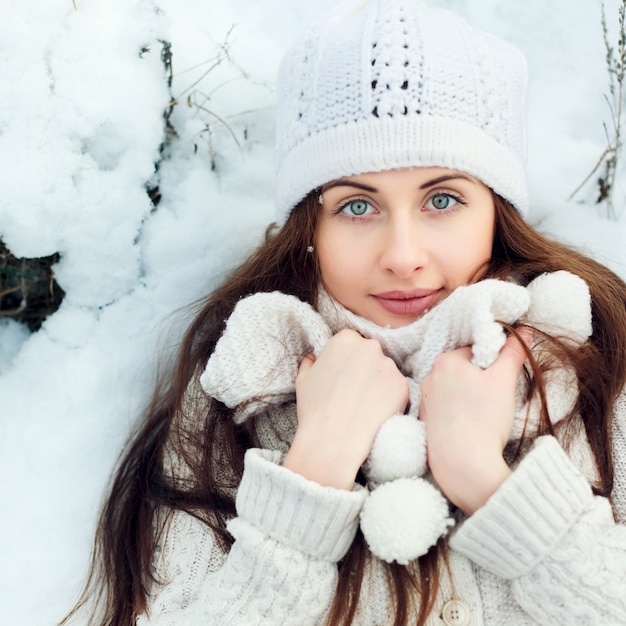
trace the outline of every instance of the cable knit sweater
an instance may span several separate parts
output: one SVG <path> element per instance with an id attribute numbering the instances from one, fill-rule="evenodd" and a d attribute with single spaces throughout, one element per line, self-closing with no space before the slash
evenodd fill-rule
<path id="1" fill-rule="evenodd" d="M 457 511 L 457 524 L 449 539 L 451 581 L 443 571 L 438 597 L 428 624 L 515 625 L 626 625 L 626 393 L 617 400 L 614 412 L 613 450 L 615 469 L 613 500 L 617 520 L 607 499 L 593 496 L 589 484 L 596 475 L 582 428 L 567 455 L 555 437 L 538 438 L 510 476 L 484 506 L 466 520 Z M 236 541 L 227 555 L 218 548 L 208 527 L 184 512 L 171 512 L 153 567 L 163 583 L 153 588 L 147 614 L 139 618 L 138 625 L 302 626 L 323 624 L 331 604 L 337 580 L 337 564 L 351 546 L 368 490 L 356 484 L 351 492 L 320 486 L 280 466 L 296 430 L 295 404 L 289 400 L 268 406 L 252 416 L 261 447 L 246 452 L 244 475 L 236 494 L 237 515 L 227 526 Z M 380 561 L 373 557 L 368 560 L 356 625 L 388 625 L 391 602 Z M 195 377 L 188 390 L 184 415 L 200 414 L 209 401 Z M 171 450 L 164 463 L 174 479 L 185 479 L 185 467 Z"/>

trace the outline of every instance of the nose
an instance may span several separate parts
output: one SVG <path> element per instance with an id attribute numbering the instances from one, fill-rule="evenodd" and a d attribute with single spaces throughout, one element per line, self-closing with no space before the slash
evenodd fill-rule
<path id="1" fill-rule="evenodd" d="M 380 258 L 381 265 L 384 270 L 390 272 L 402 278 L 408 278 L 416 271 L 424 267 L 428 260 L 428 242 L 424 227 L 414 216 L 409 213 L 405 215 L 394 216 L 387 225 Z"/>

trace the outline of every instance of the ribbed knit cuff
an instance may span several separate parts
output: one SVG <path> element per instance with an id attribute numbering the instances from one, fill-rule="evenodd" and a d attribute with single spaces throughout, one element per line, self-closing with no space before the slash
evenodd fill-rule
<path id="1" fill-rule="evenodd" d="M 359 522 L 359 515 L 367 494 L 365 487 L 356 486 L 352 492 L 319 485 L 279 465 L 283 455 L 275 451 L 252 449 L 247 452 L 245 458 L 245 470 L 237 495 L 236 503 L 238 515 L 266 535 L 319 559 L 335 562 L 343 557 L 353 541 Z"/>
<path id="2" fill-rule="evenodd" d="M 571 462 L 554 437 L 545 436 L 538 439 L 531 450 L 512 474 L 483 506 L 461 525 L 451 537 L 450 546 L 480 566 L 500 577 L 511 579 L 524 575 L 548 554 L 591 503 L 593 496 L 587 481 Z"/>

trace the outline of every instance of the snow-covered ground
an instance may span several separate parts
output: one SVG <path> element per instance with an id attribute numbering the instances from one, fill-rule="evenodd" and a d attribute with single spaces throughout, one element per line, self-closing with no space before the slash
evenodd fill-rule
<path id="1" fill-rule="evenodd" d="M 277 0 L 84 0 L 8 0 L 0 24 L 0 236 L 16 256 L 63 254 L 55 276 L 67 294 L 61 308 L 33 335 L 8 318 L 0 318 L 0 620 L 2 624 L 52 626 L 73 603 L 85 575 L 99 502 L 114 461 L 151 387 L 156 361 L 174 345 L 186 318 L 173 312 L 206 293 L 261 236 L 272 215 L 274 76 L 280 55 L 310 18 L 333 1 Z M 605 206 L 592 204 L 596 191 L 590 182 L 571 202 L 567 198 L 593 167 L 607 145 L 603 123 L 611 127 L 599 1 L 438 0 L 432 3 L 456 8 L 475 23 L 514 42 L 528 55 L 530 74 L 529 170 L 532 204 L 531 222 L 591 253 L 626 278 L 626 216 L 608 221 Z M 178 134 L 159 155 L 164 136 L 164 113 L 172 96 L 178 100 L 170 119 Z M 170 42 L 174 77 L 170 91 L 161 57 L 164 42 Z M 147 183 L 158 184 L 163 198 L 155 212 L 144 190 Z M 626 176 L 620 169 L 615 196 L 616 209 L 623 212 Z M 611 29 L 617 29 L 617 0 L 606 3 Z"/>

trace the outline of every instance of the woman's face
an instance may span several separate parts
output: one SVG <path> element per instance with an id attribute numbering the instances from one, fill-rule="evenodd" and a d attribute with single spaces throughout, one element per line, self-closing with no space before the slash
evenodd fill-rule
<path id="1" fill-rule="evenodd" d="M 438 167 L 393 170 L 346 177 L 327 183 L 322 189 L 323 202 L 316 235 L 316 247 L 323 283 L 329 294 L 349 310 L 382 326 L 399 327 L 413 322 L 458 287 L 472 281 L 490 259 L 494 232 L 495 210 L 491 192 L 483 183 L 465 173 Z"/>

